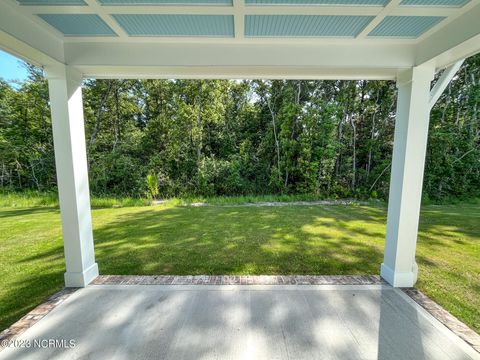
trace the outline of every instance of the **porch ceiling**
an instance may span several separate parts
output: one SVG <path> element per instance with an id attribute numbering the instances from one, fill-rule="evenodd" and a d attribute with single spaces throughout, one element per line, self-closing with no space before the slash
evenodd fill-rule
<path id="1" fill-rule="evenodd" d="M 8 0 L 0 2 L 0 46 L 7 50 L 32 62 L 46 66 L 62 63 L 75 67 L 86 77 L 205 77 L 209 78 L 236 77 L 309 78 L 361 78 L 394 79 L 399 70 L 431 62 L 439 69 L 480 50 L 480 0 L 474 0 L 23 0 Z"/>

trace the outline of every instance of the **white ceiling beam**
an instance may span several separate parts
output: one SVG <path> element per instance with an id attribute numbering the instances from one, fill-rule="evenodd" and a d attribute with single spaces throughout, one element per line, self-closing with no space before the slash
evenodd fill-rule
<path id="1" fill-rule="evenodd" d="M 462 11 L 462 8 L 444 7 L 426 7 L 428 6 L 422 7 L 416 6 L 412 7 L 402 6 L 398 6 L 392 10 L 388 15 L 391 16 L 433 16 L 448 17 L 456 14 Z"/>
<path id="2" fill-rule="evenodd" d="M 413 45 L 416 43 L 412 39 L 382 38 L 374 38 L 356 39 L 352 37 L 335 38 L 333 37 L 245 37 L 242 39 L 236 39 L 232 37 L 169 36 L 133 36 L 125 39 L 118 37 L 104 36 L 84 37 L 65 37 L 65 43 L 80 43 L 84 44 L 89 43 L 109 43 L 113 44 L 120 43 L 130 43 L 143 44 L 148 43 L 161 44 L 183 44 L 187 46 L 191 44 L 230 44 L 228 45 L 237 44 L 242 45 L 246 44 L 255 45 L 263 44 L 274 45 L 307 45 L 315 47 L 319 46 L 332 45 L 350 46 L 353 45 L 375 45 L 379 46 L 384 45 Z"/>
<path id="3" fill-rule="evenodd" d="M 455 75 L 461 67 L 465 59 L 463 59 L 445 69 L 435 84 L 433 88 L 430 92 L 429 108 L 431 112 L 431 110 L 442 94 Z"/>
<path id="4" fill-rule="evenodd" d="M 461 16 L 452 21 L 422 41 L 417 44 L 416 66 L 426 63 L 431 62 L 435 65 L 437 69 L 441 69 L 458 61 L 480 52 L 480 2 L 477 1 L 472 8 Z"/>
<path id="5" fill-rule="evenodd" d="M 415 40 L 419 43 L 429 37 L 436 32 L 441 28 L 446 26 L 450 23 L 454 21 L 461 16 L 468 12 L 478 4 L 476 1 L 471 1 L 462 7 L 458 8 L 450 8 L 451 12 L 448 17 L 435 25 L 424 33 L 418 38 Z"/>
<path id="6" fill-rule="evenodd" d="M 41 25 L 22 14 L 18 13 L 14 7 L 17 6 L 6 1 L 0 1 L 0 48 L 31 63 L 39 65 L 56 64 L 63 62 L 64 58 L 63 44 L 61 40 Z"/>
<path id="7" fill-rule="evenodd" d="M 370 32 L 387 16 L 398 6 L 401 0 L 391 0 L 376 16 L 357 36 L 358 39 L 362 39 L 367 37 Z"/>
<path id="8" fill-rule="evenodd" d="M 392 69 L 360 69 L 354 68 L 348 69 L 332 68 L 281 66 L 225 66 L 221 67 L 217 66 L 119 66 L 77 66 L 76 68 L 83 73 L 85 78 L 108 78 L 131 79 L 176 79 L 180 78 L 185 79 L 271 79 L 340 80 L 394 80 L 396 75 L 396 70 Z"/>
<path id="9" fill-rule="evenodd" d="M 86 0 L 90 3 L 94 4 L 96 9 L 100 8 L 102 13 L 109 14 L 201 14 L 224 15 L 234 15 L 237 7 L 242 7 L 245 14 L 250 15 L 334 15 L 363 15 L 374 16 L 380 12 L 382 7 L 375 6 L 371 7 L 365 6 L 358 7 L 340 6 L 290 6 L 286 5 L 268 6 L 245 6 L 243 0 L 239 3 L 234 0 L 233 6 L 217 5 L 186 5 L 182 6 L 178 5 L 144 6 L 145 5 L 131 6 L 101 6 L 95 3 L 95 0 Z M 92 6 L 22 6 L 23 11 L 33 14 L 41 14 L 46 13 L 51 14 L 76 13 L 74 14 L 92 13 Z"/>
<path id="10" fill-rule="evenodd" d="M 24 6 L 19 5 L 18 9 L 24 13 L 34 14 L 75 14 L 90 13 L 93 11 L 87 6 L 74 6 L 76 5 L 69 6 L 61 5 L 63 6 L 57 5 L 51 5 L 47 6 L 43 5 L 22 5 Z"/>
<path id="11" fill-rule="evenodd" d="M 376 16 L 382 13 L 386 9 L 380 6 L 328 6 L 310 5 L 298 6 L 288 5 L 258 6 L 246 5 L 241 1 L 246 15 L 341 15 L 364 16 Z M 123 6 L 119 5 L 111 6 L 102 6 L 92 2 L 98 10 L 99 7 L 104 14 L 201 14 L 224 15 L 235 15 L 237 6 L 236 1 L 234 0 L 234 6 L 222 5 L 190 5 L 178 6 L 167 5 L 147 6 L 143 5 L 129 6 Z M 386 6 L 392 6 L 391 15 L 398 16 L 448 16 L 459 11 L 457 8 L 439 7 L 393 7 L 391 4 Z M 21 6 L 22 11 L 32 14 L 73 14 L 92 13 L 92 6 Z"/>
<path id="12" fill-rule="evenodd" d="M 334 45 L 290 44 L 216 44 L 194 43 L 187 44 L 175 43 L 106 43 L 65 43 L 65 53 L 67 64 L 78 66 L 110 65 L 115 66 L 301 66 L 360 68 L 407 68 L 413 65 L 415 53 L 414 45 L 393 45 L 353 44 L 348 46 Z"/>
<path id="13" fill-rule="evenodd" d="M 244 26 L 245 12 L 244 14 L 245 5 L 244 0 L 233 0 L 234 18 L 234 29 L 235 39 L 240 40 L 244 38 Z"/>
<path id="14" fill-rule="evenodd" d="M 91 13 L 94 13 L 100 16 L 105 23 L 121 38 L 128 38 L 128 35 L 123 29 L 113 18 L 105 9 L 106 8 L 102 6 L 95 0 L 83 0 L 86 2 Z"/>
<path id="15" fill-rule="evenodd" d="M 33 14 L 61 14 L 65 13 L 70 14 L 89 14 L 97 12 L 98 9 L 104 14 L 197 14 L 228 15 L 232 15 L 234 11 L 234 7 L 230 6 L 173 6 L 169 5 L 155 6 L 102 6 L 97 4 L 95 0 L 85 0 L 94 6 L 23 6 L 22 8 Z"/>

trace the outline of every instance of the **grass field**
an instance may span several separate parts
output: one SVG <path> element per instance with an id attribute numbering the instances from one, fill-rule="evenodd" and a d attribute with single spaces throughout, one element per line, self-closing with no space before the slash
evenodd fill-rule
<path id="1" fill-rule="evenodd" d="M 384 204 L 309 206 L 256 207 L 219 206 L 199 207 L 180 206 L 177 200 L 158 206 L 145 206 L 93 209 L 93 215 L 96 255 L 101 274 L 360 274 L 378 274 L 383 255 L 386 215 Z M 478 332 L 480 327 L 480 204 L 457 204 L 456 205 L 426 206 L 422 209 L 417 258 L 420 267 L 419 288 Z M 39 206 L 30 208 L 14 207 L 4 199 L 0 214 L 0 328 L 5 328 L 62 287 L 64 268 L 60 216 L 57 207 Z"/>

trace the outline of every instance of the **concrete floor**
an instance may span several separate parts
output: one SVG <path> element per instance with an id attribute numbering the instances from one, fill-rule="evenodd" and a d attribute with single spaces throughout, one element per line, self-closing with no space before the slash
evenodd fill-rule
<path id="1" fill-rule="evenodd" d="M 237 359 L 436 359 L 480 359 L 480 355 L 400 291 L 387 286 L 377 285 L 350 286 L 256 285 L 251 286 L 205 285 L 175 286 L 159 285 L 94 285 L 78 291 L 23 334 L 19 339 L 32 344 L 30 348 L 8 348 L 0 352 L 0 359 Z M 75 348 L 33 348 L 34 341 L 40 339 L 75 340 Z"/>

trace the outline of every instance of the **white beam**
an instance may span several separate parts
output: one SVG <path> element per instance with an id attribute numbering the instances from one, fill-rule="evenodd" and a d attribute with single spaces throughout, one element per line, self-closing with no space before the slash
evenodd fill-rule
<path id="1" fill-rule="evenodd" d="M 398 94 L 391 176 L 384 261 L 381 267 L 381 276 L 394 287 L 411 287 L 416 283 L 418 268 L 415 260 L 415 256 L 422 190 L 429 120 L 429 113 L 430 83 L 434 75 L 434 67 L 429 64 L 400 73 L 397 80 Z"/>
<path id="2" fill-rule="evenodd" d="M 234 16 L 234 29 L 235 39 L 243 39 L 244 37 L 244 27 L 245 11 L 244 13 L 245 5 L 244 0 L 233 0 Z"/>
<path id="3" fill-rule="evenodd" d="M 299 67 L 308 66 L 340 69 L 344 68 L 350 73 L 350 69 L 367 69 L 371 71 L 378 69 L 395 69 L 410 68 L 414 60 L 414 46 L 405 44 L 391 45 L 384 44 L 380 45 L 368 44 L 344 46 L 338 45 L 284 44 L 237 44 L 167 43 L 163 44 L 153 43 L 100 43 L 65 43 L 65 50 L 66 62 L 71 65 L 80 67 L 93 66 L 103 66 L 106 71 L 105 75 L 116 75 L 108 72 L 108 67 L 125 66 L 136 66 L 140 67 L 155 66 L 182 67 L 193 66 L 228 67 L 274 66 Z"/>
<path id="4" fill-rule="evenodd" d="M 463 64 L 464 60 L 461 60 L 445 69 L 439 79 L 438 79 L 430 93 L 429 110 L 431 110 L 442 94 L 455 75 Z"/>
<path id="5" fill-rule="evenodd" d="M 59 193 L 66 267 L 65 280 L 66 287 L 84 287 L 98 275 L 98 267 L 95 261 L 90 204 L 89 186 L 86 153 L 82 97 L 81 87 L 82 75 L 67 66 L 46 66 L 46 72 L 49 88 L 53 132 L 58 189 Z"/>
<path id="6" fill-rule="evenodd" d="M 0 47 L 11 53 L 28 61 L 34 64 L 42 65 L 53 64 L 63 62 L 64 58 L 63 44 L 61 40 L 55 36 L 42 26 L 17 11 L 11 3 L 4 1 L 0 1 Z"/>
<path id="7" fill-rule="evenodd" d="M 123 29 L 113 18 L 106 10 L 105 7 L 101 6 L 96 0 L 83 0 L 87 3 L 89 12 L 98 14 L 105 23 L 121 38 L 127 38 L 128 35 Z"/>
<path id="8" fill-rule="evenodd" d="M 376 16 L 357 36 L 357 38 L 361 39 L 366 37 L 378 24 L 396 8 L 397 8 L 400 2 L 400 0 L 390 0 L 390 1 Z"/>
<path id="9" fill-rule="evenodd" d="M 419 43 L 417 47 L 417 52 L 415 64 L 420 65 L 427 63 L 431 63 L 438 69 L 444 68 L 460 60 L 480 52 L 480 1 L 475 1 L 470 4 L 468 11 L 461 16 L 452 21 Z"/>
<path id="10" fill-rule="evenodd" d="M 248 79 L 299 79 L 312 80 L 316 79 L 331 80 L 394 80 L 396 77 L 396 69 L 391 69 L 387 68 L 383 69 L 356 69 L 326 68 L 306 66 L 244 66 L 240 67 L 232 66 L 77 66 L 77 69 L 83 73 L 85 78 L 152 79 Z"/>
<path id="11" fill-rule="evenodd" d="M 380 6 L 355 6 L 301 5 L 297 6 L 293 5 L 245 5 L 245 14 L 250 15 L 340 15 L 363 16 L 376 16 L 383 12 L 384 7 Z M 225 5 L 152 5 L 116 5 L 102 6 L 102 12 L 109 14 L 204 14 L 227 15 L 234 15 L 235 11 L 235 0 L 233 6 Z M 401 7 L 391 8 L 391 15 L 400 16 L 448 16 L 457 12 L 458 8 L 444 7 Z M 45 13 L 54 14 L 72 14 L 92 13 L 91 8 L 84 6 L 22 6 L 22 10 L 31 14 L 41 14 Z"/>
<path id="12" fill-rule="evenodd" d="M 286 5 L 264 6 L 255 6 L 249 5 L 244 7 L 245 14 L 252 15 L 359 15 L 374 16 L 380 12 L 383 7 L 375 6 L 324 6 L 306 5 L 298 6 Z M 150 6 L 143 5 L 111 6 L 101 6 L 101 12 L 108 14 L 185 14 L 224 15 L 235 15 L 237 5 L 234 0 L 233 6 L 217 5 L 164 5 L 160 6 L 156 5 Z M 85 6 L 30 6 L 21 8 L 32 14 L 53 13 L 73 13 L 77 14 L 86 13 L 92 13 L 92 9 Z"/>

